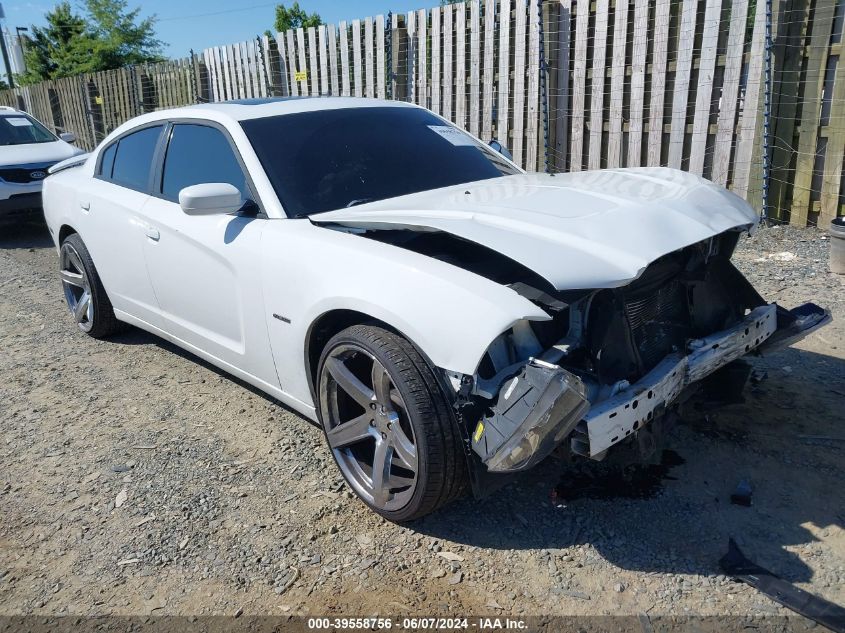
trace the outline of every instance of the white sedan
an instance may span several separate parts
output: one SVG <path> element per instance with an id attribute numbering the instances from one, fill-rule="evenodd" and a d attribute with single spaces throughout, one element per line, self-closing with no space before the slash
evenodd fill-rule
<path id="1" fill-rule="evenodd" d="M 423 108 L 398 102 L 341 98 L 300 98 L 207 104 L 146 114 L 117 128 L 88 158 L 58 165 L 43 186 L 45 217 L 59 253 L 61 282 L 75 324 L 93 337 L 108 336 L 127 323 L 159 335 L 253 385 L 322 426 L 336 462 L 353 491 L 373 510 L 394 521 L 408 520 L 433 511 L 470 487 L 480 495 L 556 451 L 583 459 L 602 459 L 608 452 L 639 447 L 645 455 L 679 406 L 709 373 L 765 345 L 784 344 L 829 320 L 826 311 L 811 304 L 789 312 L 763 300 L 729 261 L 738 238 L 758 224 L 754 210 L 740 198 L 696 176 L 664 168 L 607 170 L 553 175 L 524 173 L 503 155 Z"/>

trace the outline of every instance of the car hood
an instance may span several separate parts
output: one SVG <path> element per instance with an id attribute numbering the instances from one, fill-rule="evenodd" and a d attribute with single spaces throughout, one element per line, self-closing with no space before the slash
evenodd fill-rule
<path id="1" fill-rule="evenodd" d="M 397 229 L 446 232 L 498 251 L 539 274 L 558 289 L 608 288 L 622 286 L 637 278 L 649 264 L 664 255 L 731 229 L 753 229 L 759 219 L 753 209 L 740 197 L 698 176 L 665 167 L 599 170 L 561 174 L 521 174 L 419 193 L 311 216 L 312 222 L 368 229 Z"/>
<path id="2" fill-rule="evenodd" d="M 54 163 L 74 156 L 83 151 L 61 140 L 47 143 L 35 143 L 16 145 L 0 145 L 0 165 L 4 167 L 45 163 Z"/>

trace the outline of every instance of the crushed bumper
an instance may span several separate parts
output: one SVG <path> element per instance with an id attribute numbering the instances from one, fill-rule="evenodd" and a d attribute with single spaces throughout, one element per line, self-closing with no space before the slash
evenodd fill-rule
<path id="1" fill-rule="evenodd" d="M 593 406 L 576 428 L 571 439 L 572 452 L 599 460 L 610 447 L 623 440 L 661 414 L 681 393 L 685 387 L 704 378 L 729 363 L 754 350 L 773 349 L 783 341 L 787 344 L 794 342 L 830 321 L 830 313 L 812 304 L 807 304 L 792 311 L 787 311 L 774 304 L 759 307 L 750 312 L 743 321 L 731 328 L 690 342 L 688 355 L 672 354 L 668 356 L 641 380 L 613 396 Z M 769 341 L 773 347 L 766 347 Z"/>
<path id="2" fill-rule="evenodd" d="M 701 380 L 724 366 L 754 350 L 773 349 L 794 342 L 830 321 L 829 313 L 812 303 L 789 311 L 772 304 L 755 308 L 737 326 L 689 342 L 686 354 L 671 353 L 638 382 L 591 406 L 583 384 L 578 377 L 556 365 L 533 359 L 523 366 L 520 372 L 502 385 L 496 403 L 479 419 L 471 439 L 473 449 L 491 473 L 513 472 L 527 469 L 544 459 L 560 442 L 569 436 L 573 453 L 601 460 L 608 449 L 662 415 L 688 385 Z"/>

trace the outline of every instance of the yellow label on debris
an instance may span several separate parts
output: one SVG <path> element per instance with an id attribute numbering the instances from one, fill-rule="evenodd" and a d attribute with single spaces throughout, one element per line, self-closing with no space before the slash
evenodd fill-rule
<path id="1" fill-rule="evenodd" d="M 98 95 L 94 97 L 94 101 L 96 105 L 103 105 L 104 102 L 102 97 Z"/>
<path id="2" fill-rule="evenodd" d="M 476 427 L 473 437 L 475 442 L 479 441 L 483 434 L 484 426 L 483 422 L 479 421 Z"/>
<path id="3" fill-rule="evenodd" d="M 295 72 L 295 81 L 307 81 L 307 72 L 303 71 L 298 71 L 300 72 Z"/>

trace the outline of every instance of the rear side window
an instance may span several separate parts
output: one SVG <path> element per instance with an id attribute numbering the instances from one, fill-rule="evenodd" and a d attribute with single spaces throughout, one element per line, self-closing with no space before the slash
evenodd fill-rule
<path id="1" fill-rule="evenodd" d="M 247 190 L 244 172 L 226 135 L 218 129 L 213 127 L 193 124 L 176 124 L 173 129 L 165 159 L 161 187 L 161 193 L 168 199 L 177 200 L 179 192 L 184 188 L 192 185 L 206 183 L 229 183 L 236 187 L 245 199 L 250 197 Z"/>
<path id="2" fill-rule="evenodd" d="M 147 191 L 151 169 L 153 168 L 154 154 L 162 126 L 155 126 L 146 128 L 123 137 L 119 140 L 114 158 L 111 179 L 117 184 L 141 191 Z"/>
<path id="3" fill-rule="evenodd" d="M 100 175 L 107 179 L 111 179 L 116 152 L 118 143 L 113 143 L 102 152 L 99 174 Z"/>

